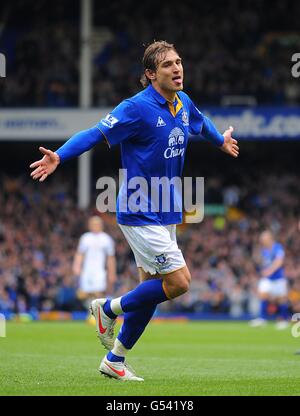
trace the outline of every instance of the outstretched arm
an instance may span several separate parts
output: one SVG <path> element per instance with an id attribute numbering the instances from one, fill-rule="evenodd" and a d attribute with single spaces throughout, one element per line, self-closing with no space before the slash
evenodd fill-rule
<path id="1" fill-rule="evenodd" d="M 223 134 L 220 134 L 213 123 L 208 117 L 204 116 L 203 125 L 201 133 L 203 137 L 214 143 L 221 148 L 222 151 L 229 154 L 234 157 L 237 157 L 239 153 L 239 148 L 237 144 L 237 140 L 233 139 L 231 135 L 234 129 L 231 125 Z"/>
<path id="2" fill-rule="evenodd" d="M 31 164 L 29 168 L 34 169 L 31 173 L 31 177 L 34 179 L 38 179 L 42 182 L 52 173 L 56 170 L 57 166 L 67 160 L 77 156 L 92 148 L 97 143 L 101 141 L 104 137 L 100 130 L 96 126 L 87 130 L 81 131 L 75 134 L 55 152 L 41 147 L 39 149 L 44 156 L 43 158 Z"/>

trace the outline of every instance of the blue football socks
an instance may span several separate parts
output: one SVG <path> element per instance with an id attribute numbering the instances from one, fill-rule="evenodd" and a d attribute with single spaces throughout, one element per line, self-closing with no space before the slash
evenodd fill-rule
<path id="1" fill-rule="evenodd" d="M 124 315 L 124 321 L 118 336 L 119 341 L 123 344 L 126 349 L 131 349 L 135 344 L 138 340 L 144 331 L 147 325 L 151 319 L 156 309 L 156 305 L 150 305 L 131 312 L 126 312 Z"/>
<path id="2" fill-rule="evenodd" d="M 152 306 L 168 300 L 163 288 L 163 279 L 152 279 L 143 282 L 139 284 L 136 288 L 121 297 L 120 305 L 123 313 L 127 312 L 131 312 L 142 308 L 146 306 Z M 104 313 L 112 319 L 115 319 L 117 315 L 112 311 L 111 306 L 111 300 L 107 300 L 103 307 Z"/>
<path id="3" fill-rule="evenodd" d="M 109 299 L 107 299 L 107 300 L 103 306 L 103 310 L 106 315 L 112 319 L 114 319 L 118 316 L 112 312 L 110 305 L 111 300 Z"/>
<path id="4" fill-rule="evenodd" d="M 288 320 L 289 315 L 288 304 L 286 303 L 281 303 L 283 304 L 279 304 L 278 312 L 278 316 L 281 318 L 285 320 Z"/>
<path id="5" fill-rule="evenodd" d="M 268 301 L 266 300 L 261 300 L 260 307 L 260 313 L 259 317 L 263 319 L 267 319 L 268 317 Z"/>
<path id="6" fill-rule="evenodd" d="M 142 308 L 145 306 L 156 305 L 169 299 L 168 298 L 165 293 L 163 287 L 163 279 L 152 279 L 143 282 L 138 285 L 135 289 L 122 296 L 121 301 L 121 305 L 123 312 L 131 312 L 138 309 Z"/>
<path id="7" fill-rule="evenodd" d="M 124 347 L 128 350 L 132 348 L 141 336 L 152 317 L 158 304 L 167 300 L 168 300 L 163 288 L 163 279 L 152 279 L 140 283 L 137 287 L 120 298 L 117 298 L 113 300 L 108 299 L 103 307 L 104 313 L 112 319 L 114 319 L 118 316 L 113 311 L 111 307 L 111 301 L 118 303 L 118 315 L 121 310 L 124 314 L 124 321 L 118 336 L 117 338 Z M 109 361 L 124 361 L 124 357 L 109 352 L 107 356 Z M 113 306 L 114 311 L 117 309 Z M 114 352 L 118 351 L 117 348 Z"/>

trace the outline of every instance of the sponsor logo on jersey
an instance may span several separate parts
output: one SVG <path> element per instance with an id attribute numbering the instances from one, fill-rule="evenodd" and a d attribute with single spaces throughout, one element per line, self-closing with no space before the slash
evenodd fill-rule
<path id="1" fill-rule="evenodd" d="M 174 127 L 171 131 L 168 138 L 168 147 L 164 152 L 164 157 L 167 159 L 178 156 L 183 156 L 184 154 L 185 149 L 182 147 L 178 147 L 178 145 L 183 145 L 184 143 L 185 138 L 184 133 L 179 127 Z"/>

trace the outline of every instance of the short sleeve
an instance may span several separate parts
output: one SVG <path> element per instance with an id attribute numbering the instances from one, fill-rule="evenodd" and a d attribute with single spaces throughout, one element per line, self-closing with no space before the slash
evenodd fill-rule
<path id="1" fill-rule="evenodd" d="M 188 98 L 189 108 L 189 133 L 195 135 L 196 135 L 200 134 L 202 129 L 204 117 L 202 113 L 198 109 L 190 98 Z"/>
<path id="2" fill-rule="evenodd" d="M 129 100 L 124 100 L 110 113 L 97 124 L 98 129 L 102 132 L 108 142 L 109 145 L 115 145 L 120 143 L 135 136 L 137 133 L 139 126 L 140 117 L 139 116 L 138 110 L 133 102 Z"/>
<path id="3" fill-rule="evenodd" d="M 78 246 L 78 252 L 82 254 L 84 254 L 86 252 L 87 248 L 86 243 L 86 239 L 84 235 L 80 238 Z"/>
<path id="4" fill-rule="evenodd" d="M 112 238 L 108 236 L 107 241 L 107 255 L 110 256 L 114 256 L 115 254 L 115 247 L 114 242 Z"/>
<path id="5" fill-rule="evenodd" d="M 276 244 L 275 249 L 275 258 L 284 258 L 285 254 L 284 250 L 281 244 L 277 243 L 279 244 Z"/>

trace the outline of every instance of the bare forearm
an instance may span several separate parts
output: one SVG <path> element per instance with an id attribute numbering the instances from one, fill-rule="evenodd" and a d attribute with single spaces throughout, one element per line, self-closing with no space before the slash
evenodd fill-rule
<path id="1" fill-rule="evenodd" d="M 80 253 L 76 253 L 75 258 L 74 256 L 73 267 L 73 272 L 75 275 L 79 275 L 81 272 L 82 265 L 83 261 L 83 255 Z"/>
<path id="2" fill-rule="evenodd" d="M 114 283 L 116 280 L 116 260 L 114 256 L 109 256 L 107 262 L 107 270 L 108 280 L 110 284 L 114 284 Z"/>

